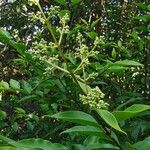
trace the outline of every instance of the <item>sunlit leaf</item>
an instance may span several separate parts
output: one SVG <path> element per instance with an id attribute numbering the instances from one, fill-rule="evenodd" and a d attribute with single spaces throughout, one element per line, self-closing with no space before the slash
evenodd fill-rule
<path id="1" fill-rule="evenodd" d="M 99 127 L 99 126 L 95 119 L 90 115 L 86 113 L 79 111 L 68 111 L 64 112 L 61 112 L 51 116 L 53 118 L 61 119 L 63 120 L 72 122 L 80 124 L 93 126 L 98 127 Z"/>
<path id="2" fill-rule="evenodd" d="M 116 119 L 114 115 L 108 111 L 106 110 L 97 109 L 96 111 L 100 116 L 106 123 L 107 124 L 111 127 L 118 131 L 123 133 L 126 134 L 123 130 L 120 129 L 122 128 L 120 128 Z"/>

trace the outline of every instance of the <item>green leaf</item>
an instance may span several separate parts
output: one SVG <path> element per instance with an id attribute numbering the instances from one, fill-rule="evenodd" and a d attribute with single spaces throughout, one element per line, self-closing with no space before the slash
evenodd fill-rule
<path id="1" fill-rule="evenodd" d="M 88 145 L 87 150 L 119 150 L 119 148 L 115 146 L 114 146 L 111 144 L 98 144 L 100 143 L 96 144 Z"/>
<path id="2" fill-rule="evenodd" d="M 20 147 L 21 148 L 22 147 L 23 149 L 24 146 L 11 139 L 4 136 L 0 135 L 0 139 L 10 145 L 16 147 Z"/>
<path id="3" fill-rule="evenodd" d="M 11 37 L 9 33 L 10 32 L 5 31 L 4 29 L 0 28 L 0 41 L 4 42 L 9 43 L 10 39 L 11 41 Z"/>
<path id="4" fill-rule="evenodd" d="M 132 146 L 129 142 L 126 142 L 125 145 L 126 149 L 129 150 L 138 150 L 136 148 Z"/>
<path id="5" fill-rule="evenodd" d="M 145 21 L 145 22 L 150 21 L 150 15 L 148 14 L 143 15 L 134 17 L 134 19 Z"/>
<path id="6" fill-rule="evenodd" d="M 148 105 L 139 104 L 135 104 L 127 108 L 123 111 L 114 111 L 113 114 L 116 118 L 118 122 L 131 118 L 136 116 L 140 113 L 142 112 L 150 109 L 150 106 Z"/>
<path id="7" fill-rule="evenodd" d="M 124 73 L 124 72 L 127 68 L 128 67 L 118 66 L 111 66 L 109 67 L 107 72 L 113 73 L 112 72 L 116 74 L 120 74 Z"/>
<path id="8" fill-rule="evenodd" d="M 120 47 L 122 47 L 122 43 L 119 39 L 118 43 L 118 47 L 122 48 Z"/>
<path id="9" fill-rule="evenodd" d="M 122 61 L 117 61 L 113 64 L 111 65 L 124 66 L 144 66 L 140 63 L 135 61 L 129 60 L 120 60 Z"/>
<path id="10" fill-rule="evenodd" d="M 65 5 L 66 1 L 67 0 L 54 0 L 60 4 Z"/>
<path id="11" fill-rule="evenodd" d="M 9 84 L 7 82 L 1 81 L 0 84 L 0 89 L 4 90 L 8 90 L 9 88 Z"/>
<path id="12" fill-rule="evenodd" d="M 80 3 L 82 1 L 80 0 L 71 0 L 72 5 L 76 5 Z"/>
<path id="13" fill-rule="evenodd" d="M 0 120 L 1 120 L 5 119 L 7 115 L 6 112 L 5 112 L 1 110 L 0 111 Z"/>
<path id="14" fill-rule="evenodd" d="M 16 148 L 14 147 L 10 147 L 4 146 L 6 147 L 0 147 L 0 150 L 16 150 Z"/>
<path id="15" fill-rule="evenodd" d="M 134 147 L 138 150 L 149 150 L 150 148 L 150 137 L 145 138 L 143 141 L 136 142 L 138 143 L 133 144 L 133 148 Z"/>
<path id="16" fill-rule="evenodd" d="M 105 139 L 106 137 L 105 133 L 99 128 L 94 127 L 90 126 L 76 126 L 74 127 L 73 127 L 69 129 L 62 132 L 62 134 L 65 133 L 77 133 L 81 134 L 90 135 L 100 136 L 100 137 Z"/>
<path id="17" fill-rule="evenodd" d="M 97 109 L 96 111 L 100 116 L 108 125 L 116 130 L 125 134 L 127 134 L 123 131 L 122 131 L 118 124 L 118 123 L 114 115 L 108 111 L 106 110 Z"/>
<path id="18" fill-rule="evenodd" d="M 18 81 L 11 79 L 10 80 L 10 87 L 17 90 L 18 89 L 20 89 L 20 83 Z"/>
<path id="19" fill-rule="evenodd" d="M 90 145 L 94 144 L 98 144 L 100 140 L 100 137 L 98 136 L 89 136 L 84 140 L 83 145 L 87 147 Z"/>
<path id="20" fill-rule="evenodd" d="M 84 125 L 88 125 L 96 127 L 100 127 L 99 126 L 95 119 L 90 115 L 86 113 L 79 111 L 67 111 L 65 112 L 61 112 L 51 116 L 49 117 L 60 119 L 67 121 L 68 121 L 81 124 Z"/>
<path id="21" fill-rule="evenodd" d="M 11 44 L 20 54 L 24 54 L 22 53 L 24 52 L 28 49 L 27 48 L 24 44 L 15 42 L 12 41 Z"/>
<path id="22" fill-rule="evenodd" d="M 43 150 L 65 150 L 66 149 L 63 145 L 59 144 L 55 143 L 57 144 L 53 143 L 49 142 L 51 141 L 40 139 L 26 139 L 19 141 L 16 143 L 20 144 L 25 146 L 23 147 L 32 148 L 32 149 L 35 148 Z"/>
<path id="23" fill-rule="evenodd" d="M 23 148 L 24 147 L 20 148 L 13 147 L 7 146 L 2 147 L 4 146 L 0 147 L 0 150 L 34 150 L 36 149 Z"/>
<path id="24" fill-rule="evenodd" d="M 91 90 L 90 86 L 89 86 L 82 82 L 78 81 L 79 84 L 81 88 L 84 92 L 84 93 L 88 94 Z"/>
<path id="25" fill-rule="evenodd" d="M 89 35 L 87 36 L 91 38 L 91 39 L 95 39 L 97 35 L 97 33 L 95 32 L 88 32 L 85 34 Z"/>
<path id="26" fill-rule="evenodd" d="M 21 54 L 23 55 L 25 53 L 23 52 L 27 50 L 27 48 L 24 44 L 20 43 L 18 43 L 13 40 L 12 39 L 9 33 L 1 28 L 0 29 L 0 41 L 12 46 L 13 47 Z"/>
<path id="27" fill-rule="evenodd" d="M 88 22 L 84 19 L 81 18 L 81 20 L 84 24 L 88 26 Z"/>
<path id="28" fill-rule="evenodd" d="M 115 60 L 117 55 L 116 52 L 116 51 L 113 47 L 112 54 L 112 56 Z"/>
<path id="29" fill-rule="evenodd" d="M 136 5 L 140 8 L 144 10 L 148 10 L 147 5 L 143 3 L 136 3 Z"/>
<path id="30" fill-rule="evenodd" d="M 95 27 L 97 25 L 101 18 L 98 19 L 91 24 L 91 28 Z"/>
<path id="31" fill-rule="evenodd" d="M 32 88 L 30 84 L 28 82 L 24 81 L 23 81 L 23 89 L 24 89 L 26 93 L 30 94 L 32 90 Z"/>
<path id="32" fill-rule="evenodd" d="M 1 135 L 0 134 L 0 139 L 4 141 L 10 145 L 20 149 L 20 148 L 24 150 L 24 149 L 31 150 L 35 149 L 48 150 L 66 150 L 66 146 L 65 148 L 63 145 L 55 143 L 51 143 L 50 141 L 41 139 L 37 138 L 39 139 L 26 139 L 18 141 L 17 142 Z M 17 148 L 16 150 L 18 150 Z"/>

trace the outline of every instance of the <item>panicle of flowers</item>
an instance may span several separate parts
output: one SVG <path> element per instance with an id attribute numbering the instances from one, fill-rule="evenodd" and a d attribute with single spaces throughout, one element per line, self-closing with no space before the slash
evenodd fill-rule
<path id="1" fill-rule="evenodd" d="M 104 95 L 101 90 L 97 87 L 96 87 L 92 89 L 91 89 L 87 95 L 80 95 L 80 99 L 83 104 L 90 105 L 88 106 L 92 109 L 98 109 L 103 108 L 105 109 L 109 106 L 108 103 L 107 103 L 102 100 L 104 97 Z"/>
<path id="2" fill-rule="evenodd" d="M 75 54 L 76 58 L 80 58 L 82 62 L 83 65 L 88 65 L 89 63 L 89 57 L 95 57 L 98 53 L 98 51 L 90 50 L 92 51 L 90 51 L 88 46 L 85 44 L 85 40 L 82 34 L 80 33 L 78 33 L 76 40 L 79 45 L 76 49 L 76 53 Z"/>
<path id="3" fill-rule="evenodd" d="M 37 22 L 38 20 L 43 24 L 45 24 L 45 21 L 43 17 L 42 16 L 41 12 L 39 11 L 37 11 L 36 14 L 34 12 L 28 13 L 29 19 L 34 22 Z"/>
<path id="4" fill-rule="evenodd" d="M 69 32 L 69 26 L 67 24 L 70 19 L 68 14 L 66 13 L 63 17 L 59 16 L 60 17 L 60 21 L 59 22 L 61 26 L 57 27 L 57 33 L 58 31 L 61 35 L 66 34 Z"/>
<path id="5" fill-rule="evenodd" d="M 34 47 L 31 51 L 32 54 L 33 52 L 33 57 L 36 58 L 37 58 L 42 61 L 48 60 L 50 57 L 57 57 L 55 56 L 54 56 L 53 52 L 57 47 L 55 43 L 51 42 L 48 44 L 49 43 L 42 38 L 39 43 L 38 41 L 37 43 L 37 41 L 33 43 L 33 47 Z"/>
<path id="6" fill-rule="evenodd" d="M 83 36 L 79 31 L 76 38 L 77 44 L 78 42 L 80 46 L 82 43 L 85 43 L 85 40 Z"/>
<path id="7" fill-rule="evenodd" d="M 59 23 L 63 26 L 65 26 L 68 22 L 70 19 L 69 15 L 67 14 L 69 13 L 65 13 L 65 16 L 64 14 L 62 18 L 59 14 L 60 18 L 60 19 Z"/>
<path id="8" fill-rule="evenodd" d="M 94 79 L 98 76 L 98 73 L 94 72 L 90 73 L 92 74 L 88 74 L 88 78 L 85 80 Z"/>
<path id="9" fill-rule="evenodd" d="M 57 69 L 55 67 L 56 63 L 57 65 L 59 61 L 59 56 L 58 55 L 54 55 L 50 57 L 46 60 L 44 60 L 47 64 L 47 66 L 46 66 L 44 74 L 47 75 L 52 75 L 54 69 Z"/>
<path id="10" fill-rule="evenodd" d="M 56 18 L 60 11 L 60 7 L 58 6 L 54 6 L 52 5 L 49 10 L 48 13 L 49 18 Z"/>
<path id="11" fill-rule="evenodd" d="M 94 46 L 98 46 L 100 44 L 104 44 L 104 37 L 103 36 L 97 37 L 97 35 L 94 42 Z"/>
<path id="12" fill-rule="evenodd" d="M 56 27 L 56 31 L 60 33 L 61 34 L 67 34 L 69 31 L 69 26 L 67 25 L 63 27 Z"/>

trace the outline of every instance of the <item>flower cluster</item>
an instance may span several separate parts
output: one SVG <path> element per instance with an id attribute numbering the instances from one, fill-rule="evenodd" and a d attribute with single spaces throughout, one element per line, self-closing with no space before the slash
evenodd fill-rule
<path id="1" fill-rule="evenodd" d="M 37 5 L 39 2 L 39 0 L 28 0 L 29 5 L 33 6 L 31 5 Z"/>
<path id="2" fill-rule="evenodd" d="M 100 44 L 104 44 L 104 40 L 102 36 L 98 37 L 96 37 L 94 42 L 94 46 L 96 46 Z"/>
<path id="3" fill-rule="evenodd" d="M 61 26 L 59 27 L 57 27 L 57 31 L 61 34 L 67 34 L 69 31 L 69 26 L 67 24 L 70 19 L 68 14 L 66 13 L 63 17 L 59 16 L 60 17 L 60 21 L 59 22 Z"/>
<path id="4" fill-rule="evenodd" d="M 54 18 L 58 15 L 60 11 L 60 7 L 58 6 L 54 6 L 52 5 L 49 10 L 48 15 L 50 18 Z"/>
<path id="5" fill-rule="evenodd" d="M 85 40 L 82 34 L 80 33 L 78 33 L 77 38 L 76 40 L 79 45 L 76 49 L 76 55 L 75 53 L 77 59 L 79 57 L 81 60 L 83 65 L 88 65 L 89 63 L 89 57 L 95 57 L 98 53 L 98 51 L 90 50 L 92 51 L 90 51 L 88 46 L 85 44 L 84 45 L 85 41 Z"/>
<path id="6" fill-rule="evenodd" d="M 37 41 L 33 43 L 33 47 L 35 47 L 31 50 L 30 50 L 34 57 L 34 58 L 38 58 L 40 60 L 46 62 L 44 61 L 49 60 L 49 58 L 53 57 L 57 57 L 55 55 L 57 54 L 56 49 L 57 49 L 57 45 L 54 43 L 53 42 L 47 43 L 48 42 L 43 39 L 41 39 L 40 42 L 37 42 Z"/>
<path id="7" fill-rule="evenodd" d="M 30 20 L 34 22 L 37 22 L 38 20 L 43 24 L 45 24 L 45 21 L 43 17 L 42 16 L 41 12 L 39 11 L 37 11 L 36 15 L 34 12 L 28 13 L 29 17 Z"/>
<path id="8" fill-rule="evenodd" d="M 90 108 L 93 109 L 107 108 L 108 107 L 108 103 L 106 103 L 101 99 L 104 98 L 104 95 L 101 90 L 97 87 L 93 88 L 95 89 L 91 89 L 87 95 L 80 95 L 80 99 L 83 104 L 85 104 L 89 105 Z"/>

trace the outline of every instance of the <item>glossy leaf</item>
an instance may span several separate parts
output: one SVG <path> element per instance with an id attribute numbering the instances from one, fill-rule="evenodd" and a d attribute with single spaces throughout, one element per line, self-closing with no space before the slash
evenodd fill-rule
<path id="1" fill-rule="evenodd" d="M 88 125 L 92 126 L 99 127 L 99 126 L 95 119 L 90 115 L 86 113 L 79 111 L 68 111 L 64 112 L 61 112 L 51 116 L 53 118 L 61 119 L 63 120 L 72 122 L 84 125 Z"/>
<path id="2" fill-rule="evenodd" d="M 97 109 L 96 111 L 100 116 L 106 123 L 108 125 L 116 130 L 125 134 L 127 134 L 123 131 L 122 131 L 118 124 L 118 123 L 114 115 L 108 111 L 106 110 Z"/>
<path id="3" fill-rule="evenodd" d="M 63 145 L 59 144 L 55 143 L 57 144 L 53 143 L 49 142 L 51 141 L 40 139 L 27 139 L 23 140 L 16 142 L 22 145 L 24 145 L 24 147 L 30 148 L 34 149 L 32 148 L 37 148 L 38 150 L 38 148 L 42 150 L 65 150 L 66 149 Z"/>
<path id="4" fill-rule="evenodd" d="M 142 112 L 150 109 L 150 106 L 148 105 L 139 104 L 135 104 L 127 108 L 123 111 L 114 111 L 113 114 L 116 118 L 118 121 L 122 121 L 136 116 L 140 113 Z"/>

